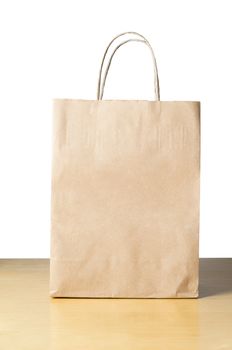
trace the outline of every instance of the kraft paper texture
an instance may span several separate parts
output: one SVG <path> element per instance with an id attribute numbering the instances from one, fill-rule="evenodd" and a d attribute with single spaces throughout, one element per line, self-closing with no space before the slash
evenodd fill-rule
<path id="1" fill-rule="evenodd" d="M 198 296 L 199 191 L 200 143 L 200 102 L 176 102 L 125 100 L 85 100 L 55 99 L 54 104 L 51 227 L 50 296 L 55 297 L 99 297 L 146 298 L 181 298 Z"/>

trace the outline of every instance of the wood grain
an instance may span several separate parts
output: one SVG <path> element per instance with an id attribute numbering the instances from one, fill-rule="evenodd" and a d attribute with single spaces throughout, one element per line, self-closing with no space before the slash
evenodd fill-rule
<path id="1" fill-rule="evenodd" d="M 232 259 L 215 259 L 200 259 L 200 299 L 150 299 L 146 300 L 132 299 L 53 299 L 48 296 L 49 261 L 45 259 L 18 259 L 0 260 L 0 350 L 38 350 L 42 349 L 63 350 L 85 349 L 89 350 L 102 349 L 118 350 L 122 349 L 145 350 L 232 350 Z"/>

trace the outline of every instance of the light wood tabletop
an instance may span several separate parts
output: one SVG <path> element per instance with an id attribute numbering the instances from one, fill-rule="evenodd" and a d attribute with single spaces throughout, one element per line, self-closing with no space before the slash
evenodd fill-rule
<path id="1" fill-rule="evenodd" d="M 48 349 L 57 350 L 91 349 L 124 350 L 204 350 L 232 350 L 232 259 L 217 259 L 200 259 L 200 297 L 196 299 L 60 299 L 51 299 L 48 294 L 49 268 L 49 259 L 0 259 L 0 350 L 44 350 Z"/>

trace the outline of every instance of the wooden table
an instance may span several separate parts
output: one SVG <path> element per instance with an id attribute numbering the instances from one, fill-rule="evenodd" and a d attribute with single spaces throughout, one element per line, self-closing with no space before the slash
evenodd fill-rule
<path id="1" fill-rule="evenodd" d="M 115 299 L 51 299 L 48 294 L 49 261 L 45 259 L 13 259 L 11 260 L 0 260 L 0 350 L 56 350 L 95 349 L 118 350 L 135 350 L 139 349 L 154 350 L 232 350 L 232 259 L 200 259 L 200 299 L 155 299 L 151 300 Z"/>

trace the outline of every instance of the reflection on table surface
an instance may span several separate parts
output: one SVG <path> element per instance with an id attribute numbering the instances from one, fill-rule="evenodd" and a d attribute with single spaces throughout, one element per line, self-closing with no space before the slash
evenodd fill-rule
<path id="1" fill-rule="evenodd" d="M 61 298 L 53 299 L 48 296 L 49 261 L 45 259 L 13 259 L 11 260 L 0 260 L 0 349 L 6 350 L 17 349 L 56 349 L 60 350 L 79 349 L 121 349 L 196 350 L 232 349 L 232 259 L 200 259 L 200 299 L 69 299 Z"/>

